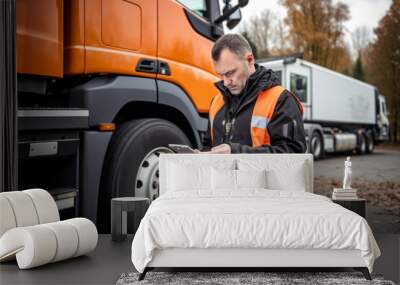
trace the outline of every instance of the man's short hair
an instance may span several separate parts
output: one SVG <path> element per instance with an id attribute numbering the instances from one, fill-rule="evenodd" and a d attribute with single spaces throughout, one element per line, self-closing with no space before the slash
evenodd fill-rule
<path id="1" fill-rule="evenodd" d="M 221 53 L 224 49 L 228 49 L 232 52 L 241 57 L 243 57 L 247 51 L 252 53 L 251 45 L 248 42 L 242 35 L 238 34 L 225 34 L 216 41 L 212 49 L 212 58 L 214 61 L 218 61 L 220 57 Z"/>

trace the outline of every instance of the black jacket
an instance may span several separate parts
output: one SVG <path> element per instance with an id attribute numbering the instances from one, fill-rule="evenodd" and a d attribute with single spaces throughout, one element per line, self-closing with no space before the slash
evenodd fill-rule
<path id="1" fill-rule="evenodd" d="M 240 95 L 233 96 L 228 89 L 223 85 L 223 81 L 220 81 L 215 84 L 222 94 L 224 99 L 224 106 L 217 113 L 214 119 L 213 128 L 214 143 L 211 146 L 210 123 L 208 128 L 208 132 L 205 138 L 203 150 L 208 150 L 212 147 L 223 143 L 228 143 L 231 147 L 232 153 L 304 153 L 306 150 L 306 143 L 302 115 L 300 107 L 297 101 L 289 91 L 285 90 L 279 97 L 275 110 L 267 127 L 270 137 L 271 145 L 264 145 L 257 147 L 252 147 L 251 132 L 251 118 L 258 94 L 263 90 L 279 85 L 279 81 L 271 70 L 268 70 L 261 66 L 256 65 L 256 71 L 249 78 L 244 89 Z M 232 126 L 230 134 L 225 132 L 224 123 L 232 120 L 235 117 L 235 122 Z"/>

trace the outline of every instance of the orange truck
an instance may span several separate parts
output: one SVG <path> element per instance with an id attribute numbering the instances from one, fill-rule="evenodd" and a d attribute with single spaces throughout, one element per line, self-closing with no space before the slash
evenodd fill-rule
<path id="1" fill-rule="evenodd" d="M 240 8 L 246 5 L 248 1 L 241 0 L 234 4 L 226 0 L 223 9 L 217 0 L 41 0 L 16 0 L 16 59 L 18 82 L 18 117 L 19 189 L 38 187 L 49 190 L 55 198 L 61 212 L 67 215 L 79 215 L 89 218 L 97 224 L 101 232 L 109 232 L 110 216 L 110 198 L 122 196 L 137 196 L 155 199 L 158 194 L 158 155 L 170 151 L 166 146 L 171 143 L 200 147 L 207 128 L 207 118 L 210 101 L 217 92 L 213 83 L 219 79 L 213 70 L 210 52 L 214 41 L 223 34 L 223 21 L 232 29 L 241 19 Z"/>

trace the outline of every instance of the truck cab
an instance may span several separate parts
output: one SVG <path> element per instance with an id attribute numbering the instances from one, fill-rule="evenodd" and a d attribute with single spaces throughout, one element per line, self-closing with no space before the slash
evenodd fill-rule
<path id="1" fill-rule="evenodd" d="M 168 144 L 185 144 L 199 149 L 207 129 L 209 102 L 218 92 L 213 83 L 220 79 L 212 68 L 211 51 L 213 44 L 223 33 L 223 21 L 232 29 L 241 19 L 240 10 L 249 1 L 239 0 L 234 6 L 230 0 L 226 0 L 223 12 L 218 1 L 192 0 L 50 0 L 38 1 L 16 0 L 16 49 L 18 80 L 18 116 L 19 188 L 45 188 L 56 198 L 60 210 L 66 211 L 66 215 L 79 215 L 89 218 L 98 225 L 100 232 L 108 232 L 110 223 L 110 201 L 112 197 L 129 196 L 147 197 L 152 200 L 158 197 L 158 156 L 169 151 Z"/>

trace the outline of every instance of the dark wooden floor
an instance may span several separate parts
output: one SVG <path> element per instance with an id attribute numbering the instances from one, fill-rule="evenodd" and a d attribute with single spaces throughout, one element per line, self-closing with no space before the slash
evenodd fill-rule
<path id="1" fill-rule="evenodd" d="M 16 262 L 9 262 L 0 265 L 0 285 L 11 284 L 115 284 L 122 273 L 135 271 L 131 262 L 130 253 L 132 237 L 121 243 L 116 243 L 112 242 L 109 235 L 100 235 L 98 245 L 95 251 L 88 255 L 28 270 L 19 270 L 17 266 Z M 400 283 L 400 235 L 390 234 L 376 234 L 375 237 L 379 245 L 383 255 L 375 262 L 374 273 L 379 273 L 383 274 L 385 278 L 393 281 L 396 283 Z"/>

